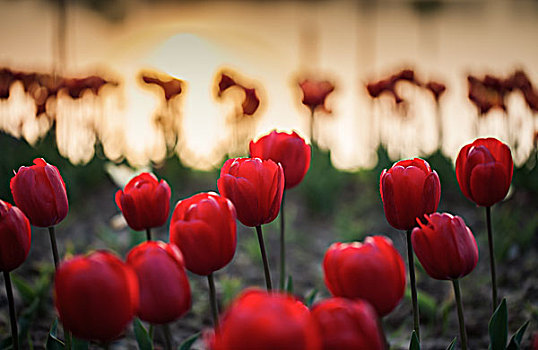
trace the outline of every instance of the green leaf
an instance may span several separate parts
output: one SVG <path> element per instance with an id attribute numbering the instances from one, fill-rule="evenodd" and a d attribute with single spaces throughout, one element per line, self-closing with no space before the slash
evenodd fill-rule
<path id="1" fill-rule="evenodd" d="M 309 309 L 312 306 L 318 293 L 318 291 L 317 289 L 313 289 L 313 290 L 309 292 L 305 298 L 305 304 Z"/>
<path id="2" fill-rule="evenodd" d="M 31 304 L 32 302 L 36 297 L 36 295 L 31 285 L 16 275 L 12 273 L 11 278 L 13 283 L 15 287 L 21 296 L 25 304 Z"/>
<path id="3" fill-rule="evenodd" d="M 200 337 L 201 333 L 202 332 L 198 332 L 190 336 L 185 340 L 182 342 L 178 348 L 178 350 L 190 350 L 192 346 L 199 337 Z"/>
<path id="4" fill-rule="evenodd" d="M 72 337 L 72 350 L 88 350 L 89 348 L 89 342 L 81 339 L 75 338 L 77 337 Z"/>
<path id="5" fill-rule="evenodd" d="M 153 350 L 153 345 L 150 337 L 148 333 L 138 318 L 135 318 L 133 322 L 135 335 L 138 345 L 140 350 Z"/>
<path id="6" fill-rule="evenodd" d="M 489 332 L 490 342 L 489 350 L 505 350 L 508 336 L 508 332 L 507 319 L 508 319 L 506 301 L 503 297 L 503 299 L 495 311 L 490 320 L 488 328 Z"/>
<path id="7" fill-rule="evenodd" d="M 507 350 L 519 350 L 521 347 L 521 342 L 524 334 L 528 325 L 529 325 L 529 321 L 526 322 L 520 327 L 512 337 L 507 348 Z"/>
<path id="8" fill-rule="evenodd" d="M 57 331 L 58 321 L 56 318 L 51 325 L 46 344 L 46 350 L 64 350 L 65 345 L 61 340 L 57 338 Z"/>
<path id="9" fill-rule="evenodd" d="M 420 343 L 417 335 L 415 331 L 413 330 L 411 338 L 409 350 L 420 350 Z"/>
<path id="10" fill-rule="evenodd" d="M 457 339 L 458 338 L 454 338 L 447 348 L 446 350 L 454 350 L 455 348 L 456 343 Z"/>
<path id="11" fill-rule="evenodd" d="M 287 283 L 286 281 L 286 286 L 285 290 L 290 294 L 293 294 L 294 290 L 292 276 L 288 276 Z"/>

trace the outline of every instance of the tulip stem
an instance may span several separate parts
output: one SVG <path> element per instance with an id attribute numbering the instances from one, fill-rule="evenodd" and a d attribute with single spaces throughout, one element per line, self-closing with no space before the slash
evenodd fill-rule
<path id="1" fill-rule="evenodd" d="M 211 308 L 214 327 L 216 331 L 219 329 L 218 308 L 217 298 L 216 295 L 216 291 L 213 273 L 211 273 L 207 276 L 209 287 L 210 304 Z"/>
<path id="2" fill-rule="evenodd" d="M 50 238 L 53 256 L 55 268 L 57 270 L 59 266 L 59 256 L 58 251 L 55 234 L 55 227 L 51 225 L 48 229 Z"/>
<path id="3" fill-rule="evenodd" d="M 461 298 L 461 293 L 458 279 L 452 280 L 457 306 L 457 310 L 460 330 L 460 334 L 462 350 L 467 350 L 467 336 L 465 327 L 463 310 L 463 306 Z"/>
<path id="4" fill-rule="evenodd" d="M 498 305 L 497 298 L 497 294 L 496 273 L 494 253 L 493 239 L 491 223 L 491 207 L 486 207 L 486 216 L 488 236 L 488 240 L 490 260 L 491 277 L 492 285 L 492 303 L 493 311 L 494 313 Z"/>
<path id="5" fill-rule="evenodd" d="M 272 285 L 270 273 L 268 260 L 267 257 L 266 252 L 261 225 L 257 225 L 259 226 L 256 226 L 256 230 L 260 248 L 264 268 L 265 278 L 267 288 L 268 292 L 272 290 Z"/>
<path id="6" fill-rule="evenodd" d="M 285 251 L 285 215 L 284 210 L 285 194 L 285 190 L 284 190 L 281 203 L 280 212 L 280 251 L 280 289 L 283 291 L 285 287 L 286 273 L 286 269 L 285 262 L 286 264 Z"/>
<path id="7" fill-rule="evenodd" d="M 165 343 L 165 349 L 168 350 L 172 350 L 172 342 L 171 335 L 170 331 L 169 324 L 165 323 L 167 324 L 163 324 L 162 327 L 164 335 Z"/>
<path id="8" fill-rule="evenodd" d="M 409 271 L 412 299 L 413 315 L 414 325 L 414 329 L 416 333 L 418 339 L 420 340 L 419 321 L 419 310 L 417 292 L 415 273 L 414 258 L 413 248 L 411 238 L 411 230 L 407 230 L 407 243 Z"/>
<path id="9" fill-rule="evenodd" d="M 14 301 L 10 273 L 6 271 L 3 271 L 4 278 L 5 282 L 5 286 L 8 300 L 10 319 L 12 338 L 13 350 L 19 350 L 19 340 L 18 336 L 17 323 L 15 311 Z"/>
<path id="10" fill-rule="evenodd" d="M 151 241 L 152 240 L 151 235 L 151 230 L 152 229 L 148 228 L 146 230 L 147 241 Z"/>
<path id="11" fill-rule="evenodd" d="M 312 145 L 314 145 L 314 127 L 315 111 L 315 107 L 311 107 L 310 109 L 311 113 L 310 126 L 310 139 Z"/>

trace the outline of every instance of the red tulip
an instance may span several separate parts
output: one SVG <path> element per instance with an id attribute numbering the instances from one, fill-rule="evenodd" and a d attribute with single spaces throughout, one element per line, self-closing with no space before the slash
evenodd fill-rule
<path id="1" fill-rule="evenodd" d="M 20 266 L 25 260 L 29 252 L 31 241 L 31 234 L 30 223 L 22 211 L 8 203 L 0 200 L 0 271 L 9 272 Z"/>
<path id="2" fill-rule="evenodd" d="M 317 329 L 308 309 L 305 305 L 288 295 L 276 293 L 269 293 L 257 290 L 250 290 L 245 292 L 234 301 L 222 319 L 221 326 L 212 340 L 213 350 L 272 350 L 276 349 L 283 350 L 315 350 L 320 349 L 320 341 Z"/>
<path id="3" fill-rule="evenodd" d="M 429 214 L 435 212 L 440 201 L 441 189 L 439 177 L 436 172 L 431 169 L 429 165 L 425 160 L 418 158 L 398 161 L 389 170 L 383 170 L 380 179 L 380 189 L 385 215 L 390 225 L 397 229 L 404 230 L 409 230 L 416 226 L 416 218 L 422 218 L 425 214 Z"/>
<path id="4" fill-rule="evenodd" d="M 68 203 L 65 184 L 57 168 L 41 158 L 38 158 L 33 160 L 35 165 L 27 167 L 21 166 L 15 176 L 11 179 L 10 184 L 12 194 L 16 205 L 28 218 L 32 225 L 40 227 L 50 227 L 55 225 L 62 221 L 66 216 L 68 211 Z"/>
<path id="5" fill-rule="evenodd" d="M 443 280 L 451 280 L 463 277 L 471 272 L 475 267 L 478 261 L 478 248 L 473 234 L 460 217 L 451 215 L 447 213 L 434 213 L 426 217 L 426 224 L 419 222 L 420 227 L 415 228 L 412 233 L 412 240 L 415 253 L 427 273 L 433 278 Z"/>
<path id="6" fill-rule="evenodd" d="M 118 190 L 115 197 L 116 203 L 122 212 L 129 226 L 136 231 L 140 231 L 154 227 L 158 227 L 164 225 L 168 217 L 170 205 L 171 189 L 165 180 L 158 180 L 153 174 L 147 173 L 143 173 L 130 180 L 123 190 Z"/>
<path id="7" fill-rule="evenodd" d="M 66 329 L 72 332 L 76 337 L 89 340 L 110 341 L 119 336 L 135 315 L 139 301 L 138 282 L 135 274 L 132 269 L 122 262 L 118 257 L 107 251 L 98 251 L 86 256 L 77 256 L 62 263 L 56 273 L 54 290 L 55 304 L 61 321 Z"/>
<path id="8" fill-rule="evenodd" d="M 258 158 L 236 158 L 234 159 L 228 159 L 221 168 L 220 177 L 217 182 L 218 188 L 221 195 L 231 200 L 236 209 L 238 218 L 240 222 L 247 226 L 253 227 L 268 223 L 272 221 L 278 216 L 284 188 L 284 173 L 281 165 L 276 163 L 271 160 L 262 160 Z"/>
<path id="9" fill-rule="evenodd" d="M 170 242 L 176 244 L 183 253 L 186 267 L 189 271 L 201 275 L 208 275 L 226 266 L 233 258 L 236 248 L 236 214 L 234 206 L 229 200 L 211 192 L 198 194 L 177 203 L 173 213 L 170 225 Z"/>
<path id="10" fill-rule="evenodd" d="M 319 328 L 324 350 L 354 350 L 358 349 L 379 350 L 384 349 L 384 342 L 376 312 L 370 304 L 363 300 L 351 300 L 343 298 L 329 298 L 315 305 L 312 310 L 312 316 Z"/>
<path id="11" fill-rule="evenodd" d="M 507 194 L 512 179 L 513 169 L 513 161 L 509 147 L 498 140 L 494 138 L 478 139 L 462 148 L 459 153 L 456 162 L 456 174 L 459 185 L 464 195 L 479 206 L 488 207 L 502 200 Z"/>
<path id="12" fill-rule="evenodd" d="M 262 137 L 256 142 L 250 141 L 250 156 L 262 159 L 270 159 L 277 163 L 281 164 L 283 168 L 285 180 L 285 189 L 293 188 L 300 183 L 306 174 L 310 165 L 311 153 L 311 149 L 299 135 L 295 131 L 291 134 L 273 131 L 271 133 Z"/>
<path id="13" fill-rule="evenodd" d="M 351 243 L 333 243 L 326 252 L 323 262 L 324 278 L 326 286 L 334 296 L 366 300 L 374 307 L 380 317 L 387 315 L 397 306 L 404 294 L 406 280 L 403 260 L 398 252 L 393 246 L 391 240 L 383 236 L 374 236 L 365 238 L 364 243 L 355 242 Z"/>
<path id="14" fill-rule="evenodd" d="M 163 242 L 147 241 L 133 248 L 127 256 L 127 263 L 135 272 L 138 278 L 140 301 L 137 316 L 143 320 L 155 324 L 163 324 L 171 322 L 182 316 L 190 309 L 191 301 L 191 292 L 181 253 L 177 246 Z"/>
<path id="15" fill-rule="evenodd" d="M 308 107 L 313 110 L 321 106 L 325 111 L 330 112 L 330 111 L 325 105 L 325 101 L 328 95 L 333 91 L 335 87 L 331 82 L 327 81 L 322 81 L 307 79 L 299 83 L 299 87 L 300 87 L 303 93 L 303 98 L 302 103 Z"/>

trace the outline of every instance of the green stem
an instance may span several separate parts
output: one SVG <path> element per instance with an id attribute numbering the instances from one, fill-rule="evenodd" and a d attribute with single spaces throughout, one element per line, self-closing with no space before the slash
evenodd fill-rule
<path id="1" fill-rule="evenodd" d="M 52 226 L 48 228 L 51 244 L 55 269 L 57 270 L 59 266 L 59 256 L 58 251 L 55 234 L 55 228 L 56 227 Z"/>
<path id="2" fill-rule="evenodd" d="M 154 326 L 153 324 L 149 324 L 149 328 L 148 333 L 151 340 L 153 341 L 154 337 Z"/>
<path id="3" fill-rule="evenodd" d="M 497 294 L 496 273 L 494 253 L 494 248 L 492 231 L 491 220 L 491 207 L 486 207 L 486 216 L 488 236 L 488 240 L 490 260 L 491 279 L 492 283 L 492 303 L 493 313 L 496 309 L 498 304 Z"/>
<path id="4" fill-rule="evenodd" d="M 315 107 L 311 107 L 310 110 L 311 110 L 310 127 L 310 141 L 313 146 L 314 144 L 314 127 L 315 111 Z"/>
<path id="5" fill-rule="evenodd" d="M 286 268 L 285 263 L 286 265 L 285 250 L 285 215 L 284 210 L 285 194 L 285 190 L 284 190 L 281 203 L 280 212 L 280 251 L 280 289 L 283 290 L 285 289 L 286 272 Z"/>
<path id="6" fill-rule="evenodd" d="M 462 347 L 462 350 L 467 350 L 467 336 L 465 327 L 463 310 L 463 306 L 461 298 L 461 293 L 458 279 L 454 279 L 456 280 L 452 280 L 453 284 L 454 290 L 457 306 L 457 310 L 459 323 L 461 343 Z"/>
<path id="7" fill-rule="evenodd" d="M 410 281 L 412 297 L 413 316 L 414 324 L 414 329 L 418 338 L 420 341 L 419 310 L 417 292 L 415 273 L 414 260 L 414 256 L 411 238 L 411 234 L 412 230 L 407 230 L 407 249 L 409 269 Z"/>
<path id="8" fill-rule="evenodd" d="M 13 350 L 19 350 L 19 340 L 18 335 L 16 315 L 15 311 L 14 300 L 10 275 L 10 273 L 6 271 L 3 271 L 8 302 L 11 328 L 12 338 Z"/>
<path id="9" fill-rule="evenodd" d="M 268 291 L 272 291 L 272 285 L 270 273 L 268 260 L 267 257 L 266 252 L 261 225 L 257 225 L 256 228 L 257 235 L 263 262 L 265 276 L 266 286 Z"/>
<path id="10" fill-rule="evenodd" d="M 151 235 L 151 230 L 152 229 L 148 228 L 146 230 L 147 241 L 151 241 L 152 240 Z"/>
<path id="11" fill-rule="evenodd" d="M 169 324 L 163 324 L 162 327 L 164 335 L 165 341 L 165 350 L 172 350 L 172 340 L 170 331 Z"/>
<path id="12" fill-rule="evenodd" d="M 213 321 L 216 332 L 219 328 L 218 309 L 218 305 L 217 301 L 215 284 L 214 279 L 213 273 L 209 273 L 211 274 L 207 275 L 209 287 L 210 304 L 211 308 Z"/>

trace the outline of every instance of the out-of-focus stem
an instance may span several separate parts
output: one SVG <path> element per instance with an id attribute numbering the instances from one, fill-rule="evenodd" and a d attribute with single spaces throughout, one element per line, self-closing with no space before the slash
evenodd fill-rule
<path id="1" fill-rule="evenodd" d="M 280 290 L 284 290 L 285 286 L 286 274 L 286 268 L 285 263 L 286 265 L 285 248 L 285 214 L 284 210 L 285 196 L 285 191 L 284 189 L 280 210 L 280 267 Z"/>
<path id="2" fill-rule="evenodd" d="M 454 290 L 457 306 L 457 310 L 459 323 L 461 343 L 462 347 L 462 350 L 467 350 L 467 336 L 465 327 L 463 310 L 463 306 L 461 298 L 461 293 L 458 279 L 454 279 L 456 280 L 452 280 L 453 284 Z"/>
<path id="3" fill-rule="evenodd" d="M 410 280 L 412 299 L 413 312 L 414 328 L 418 339 L 420 340 L 419 310 L 417 293 L 415 273 L 414 260 L 414 256 L 411 238 L 411 234 L 412 230 L 407 230 L 407 249 L 409 269 Z"/>
<path id="4" fill-rule="evenodd" d="M 19 350 L 19 342 L 16 316 L 14 302 L 10 273 L 6 271 L 3 272 L 5 283 L 5 285 L 8 302 L 11 328 L 12 338 L 13 350 Z"/>
<path id="5" fill-rule="evenodd" d="M 492 287 L 492 308 L 494 313 L 498 305 L 497 289 L 496 278 L 496 271 L 494 253 L 494 248 L 492 231 L 491 220 L 491 207 L 486 207 L 486 217 L 488 236 L 488 240 L 490 260 L 490 264 Z"/>
<path id="6" fill-rule="evenodd" d="M 55 234 L 55 228 L 56 227 L 52 226 L 48 228 L 50 238 L 53 257 L 55 268 L 57 270 L 59 266 L 59 256 L 58 251 Z"/>
<path id="7" fill-rule="evenodd" d="M 272 290 L 272 285 L 270 273 L 269 265 L 267 257 L 266 252 L 261 225 L 257 225 L 259 226 L 256 226 L 256 230 L 260 248 L 264 269 L 267 290 L 270 291 Z"/>
<path id="8" fill-rule="evenodd" d="M 151 230 L 152 229 L 148 228 L 146 230 L 147 241 L 151 241 L 152 240 L 151 235 Z"/>
<path id="9" fill-rule="evenodd" d="M 218 305 L 217 301 L 215 284 L 214 279 L 213 273 L 211 273 L 207 276 L 208 280 L 209 288 L 210 303 L 211 307 L 212 315 L 215 331 L 218 331 L 219 327 L 218 310 Z"/>

